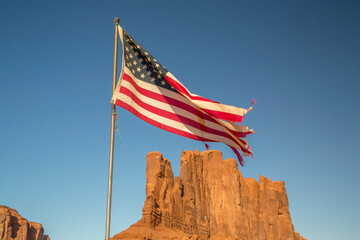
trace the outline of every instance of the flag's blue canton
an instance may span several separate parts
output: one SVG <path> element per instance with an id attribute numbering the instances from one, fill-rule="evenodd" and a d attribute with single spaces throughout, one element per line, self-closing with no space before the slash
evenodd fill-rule
<path id="1" fill-rule="evenodd" d="M 124 58 L 126 67 L 130 69 L 136 78 L 141 80 L 172 91 L 177 92 L 165 79 L 165 76 L 168 71 L 150 54 L 133 39 L 130 35 L 123 31 L 124 51 Z"/>

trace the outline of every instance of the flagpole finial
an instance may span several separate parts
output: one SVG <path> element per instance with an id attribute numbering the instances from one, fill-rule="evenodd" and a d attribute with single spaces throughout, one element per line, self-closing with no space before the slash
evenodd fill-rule
<path id="1" fill-rule="evenodd" d="M 117 16 L 114 20 L 114 24 L 117 25 L 119 25 L 120 20 Z"/>

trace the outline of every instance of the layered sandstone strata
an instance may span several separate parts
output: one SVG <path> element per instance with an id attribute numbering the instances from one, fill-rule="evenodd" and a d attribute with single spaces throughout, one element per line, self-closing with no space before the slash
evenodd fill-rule
<path id="1" fill-rule="evenodd" d="M 26 219 L 20 215 L 17 211 L 11 208 L 1 205 L 0 206 L 0 240 L 50 240 L 49 236 L 44 235 L 44 230 L 41 224 L 35 222 L 31 222 Z"/>
<path id="2" fill-rule="evenodd" d="M 259 182 L 251 178 L 244 178 L 239 170 L 235 159 L 223 160 L 221 151 L 205 151 L 201 153 L 195 150 L 195 152 L 189 151 L 182 152 L 180 167 L 180 177 L 174 177 L 169 160 L 165 159 L 160 152 L 150 152 L 147 156 L 146 183 L 146 199 L 144 205 L 142 218 L 128 229 L 116 235 L 111 239 L 196 239 L 201 240 L 206 239 L 287 240 L 301 240 L 305 239 L 295 232 L 289 211 L 288 202 L 284 182 L 278 181 L 274 182 L 262 176 Z"/>

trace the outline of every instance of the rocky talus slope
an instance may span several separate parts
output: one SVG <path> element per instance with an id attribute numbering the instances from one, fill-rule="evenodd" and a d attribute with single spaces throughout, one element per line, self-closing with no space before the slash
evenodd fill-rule
<path id="1" fill-rule="evenodd" d="M 278 181 L 274 182 L 262 176 L 259 182 L 251 178 L 244 178 L 239 170 L 235 159 L 223 160 L 221 151 L 205 151 L 201 153 L 195 150 L 195 152 L 189 151 L 182 152 L 180 167 L 180 176 L 175 178 L 169 161 L 158 152 L 150 152 L 147 156 L 146 183 L 146 199 L 144 204 L 142 218 L 128 229 L 114 236 L 111 240 L 124 239 L 160 240 L 171 239 L 191 239 L 203 240 L 207 239 L 234 240 L 306 240 L 293 230 L 294 229 L 289 211 L 287 195 L 284 182 Z"/>
<path id="2" fill-rule="evenodd" d="M 0 240 L 50 240 L 49 236 L 44 234 L 44 229 L 40 223 L 32 222 L 28 221 L 23 217 L 15 210 L 6 206 L 0 205 Z"/>

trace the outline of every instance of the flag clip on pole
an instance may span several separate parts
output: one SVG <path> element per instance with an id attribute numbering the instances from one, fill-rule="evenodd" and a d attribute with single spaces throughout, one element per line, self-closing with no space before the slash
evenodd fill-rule
<path id="1" fill-rule="evenodd" d="M 116 111 L 114 103 L 111 103 L 111 127 L 110 142 L 109 165 L 108 185 L 107 200 L 106 223 L 105 240 L 109 240 L 110 230 L 111 208 L 112 189 L 113 167 L 114 145 L 114 140 L 115 118 L 115 111 Z M 114 20 L 115 29 L 114 48 L 114 55 L 113 76 L 113 80 L 112 93 L 114 92 L 116 85 L 117 70 L 118 48 L 118 28 L 120 20 L 116 17 Z"/>

